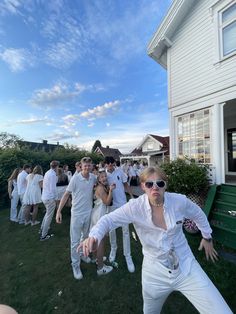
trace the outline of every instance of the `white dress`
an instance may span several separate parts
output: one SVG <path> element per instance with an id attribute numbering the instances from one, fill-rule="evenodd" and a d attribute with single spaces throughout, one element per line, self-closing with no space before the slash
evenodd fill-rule
<path id="1" fill-rule="evenodd" d="M 43 181 L 43 176 L 38 174 L 30 174 L 26 177 L 27 183 L 27 185 L 23 200 L 23 203 L 26 205 L 33 205 L 38 204 L 42 202 L 41 195 L 41 189 L 39 183 L 39 182 Z"/>
<path id="2" fill-rule="evenodd" d="M 102 201 L 103 200 L 99 198 L 95 200 L 93 210 L 92 208 L 91 219 L 90 228 L 91 228 L 97 223 L 99 219 L 107 213 L 107 207 L 109 207 L 102 202 Z"/>

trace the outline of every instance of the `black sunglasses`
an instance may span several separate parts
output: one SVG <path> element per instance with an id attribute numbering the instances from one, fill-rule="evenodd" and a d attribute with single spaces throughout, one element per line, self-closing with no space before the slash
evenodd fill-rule
<path id="1" fill-rule="evenodd" d="M 154 185 L 158 187 L 159 188 L 164 188 L 166 184 L 164 180 L 159 180 L 155 181 L 146 181 L 145 183 L 145 187 L 149 189 L 153 188 Z"/>

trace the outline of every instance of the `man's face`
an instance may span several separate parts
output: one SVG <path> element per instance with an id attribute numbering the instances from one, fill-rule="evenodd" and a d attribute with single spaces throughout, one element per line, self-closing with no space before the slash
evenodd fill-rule
<path id="1" fill-rule="evenodd" d="M 81 170 L 84 174 L 88 174 L 91 170 L 92 169 L 92 165 L 91 162 L 82 162 L 81 166 Z"/>
<path id="2" fill-rule="evenodd" d="M 31 168 L 26 168 L 25 170 L 28 174 L 31 173 Z"/>
<path id="3" fill-rule="evenodd" d="M 106 164 L 106 169 L 107 167 L 108 172 L 113 172 L 115 168 L 115 163 L 110 163 L 112 162 Z"/>

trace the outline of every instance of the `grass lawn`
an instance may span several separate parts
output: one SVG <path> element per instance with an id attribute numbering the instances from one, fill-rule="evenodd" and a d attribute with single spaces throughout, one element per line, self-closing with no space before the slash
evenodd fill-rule
<path id="1" fill-rule="evenodd" d="M 81 314 L 85 313 L 102 314 L 118 314 L 142 313 L 141 276 L 141 270 L 142 256 L 140 243 L 131 238 L 133 260 L 136 266 L 136 273 L 130 274 L 127 270 L 121 247 L 121 231 L 118 230 L 119 247 L 117 257 L 119 268 L 114 270 L 110 275 L 97 277 L 95 266 L 91 264 L 82 264 L 83 280 L 77 282 L 73 277 L 70 264 L 69 233 L 69 210 L 63 209 L 63 225 L 55 225 L 54 220 L 52 226 L 55 237 L 45 242 L 39 242 L 38 227 L 24 226 L 9 222 L 9 213 L 8 209 L 1 209 L 0 214 L 0 237 L 1 241 L 0 250 L 0 303 L 11 305 L 21 314 L 47 314 L 51 313 L 66 314 Z M 197 251 L 199 236 L 189 237 L 190 245 L 199 262 L 221 292 L 233 311 L 236 312 L 235 286 L 236 282 L 236 265 L 222 259 L 215 265 L 205 260 L 203 253 Z M 162 314 L 175 313 L 198 313 L 191 304 L 180 293 L 173 293 L 168 299 L 163 308 Z M 42 217 L 42 211 L 39 216 Z"/>

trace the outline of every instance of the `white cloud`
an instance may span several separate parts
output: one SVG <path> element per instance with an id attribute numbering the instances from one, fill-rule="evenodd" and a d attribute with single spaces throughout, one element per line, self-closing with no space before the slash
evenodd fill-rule
<path id="1" fill-rule="evenodd" d="M 8 48 L 1 52 L 0 53 L 0 59 L 2 59 L 9 67 L 12 72 L 19 72 L 25 70 L 26 67 L 32 66 L 35 64 L 35 60 L 33 55 L 26 49 L 20 49 Z"/>
<path id="2" fill-rule="evenodd" d="M 88 125 L 88 127 L 93 127 L 94 125 L 93 121 L 92 123 L 91 121 Z"/>
<path id="3" fill-rule="evenodd" d="M 74 139 L 74 140 L 80 138 L 80 135 L 78 131 L 68 132 L 62 132 L 59 130 L 55 130 L 53 133 L 45 137 L 47 140 L 54 141 L 64 141 Z"/>
<path id="4" fill-rule="evenodd" d="M 106 127 L 110 127 L 110 123 L 107 122 L 106 125 Z"/>
<path id="5" fill-rule="evenodd" d="M 33 94 L 31 99 L 29 101 L 30 104 L 35 106 L 47 108 L 50 108 L 57 105 L 64 104 L 66 101 L 71 100 L 78 94 L 74 91 L 69 91 L 67 86 L 60 83 L 57 84 L 55 84 L 52 88 L 48 88 L 35 90 Z"/>
<path id="6" fill-rule="evenodd" d="M 29 124 L 42 123 L 46 123 L 51 125 L 54 120 L 53 119 L 49 119 L 48 117 L 39 118 L 34 117 L 27 119 L 18 120 L 14 123 L 21 124 Z"/>
<path id="7" fill-rule="evenodd" d="M 91 109 L 88 109 L 88 110 L 81 113 L 79 117 L 84 118 L 88 119 L 102 117 L 106 115 L 112 111 L 116 109 L 121 105 L 121 101 L 119 100 L 114 100 L 116 101 L 112 101 L 104 103 L 103 105 L 97 106 Z"/>
<path id="8" fill-rule="evenodd" d="M 42 107 L 46 109 L 49 109 L 55 106 L 61 105 L 61 106 L 69 102 L 78 97 L 82 92 L 89 91 L 98 91 L 102 90 L 102 85 L 98 84 L 91 85 L 84 85 L 78 82 L 75 83 L 72 87 L 65 84 L 61 82 L 59 82 L 50 88 L 46 88 L 35 90 L 31 98 L 28 102 L 30 104 L 38 107 Z M 64 117 L 65 120 L 69 119 L 70 115 L 67 116 L 69 117 Z M 99 89 L 96 87 L 99 86 Z"/>

